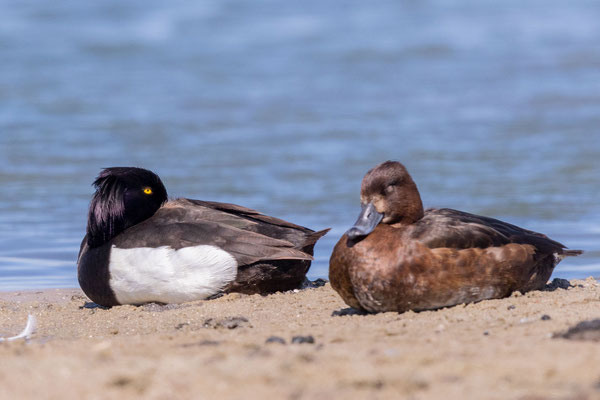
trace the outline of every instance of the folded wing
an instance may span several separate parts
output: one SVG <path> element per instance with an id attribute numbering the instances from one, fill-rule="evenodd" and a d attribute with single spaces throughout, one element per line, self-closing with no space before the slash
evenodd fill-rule
<path id="1" fill-rule="evenodd" d="M 497 247 L 511 243 L 534 245 L 538 252 L 549 254 L 555 253 L 562 254 L 566 251 L 564 245 L 549 238 L 543 234 L 521 228 L 517 226 L 492 218 L 475 215 L 451 209 L 430 209 L 425 211 L 425 216 L 413 226 L 408 234 L 411 238 L 421 242 L 430 248 L 439 248 L 443 247 L 459 249 Z"/>
<path id="2" fill-rule="evenodd" d="M 156 212 L 151 218 L 128 229 L 125 234 L 115 238 L 113 244 L 120 248 L 151 247 L 167 246 L 176 249 L 200 245 L 213 245 L 233 255 L 240 266 L 250 264 L 263 260 L 282 260 L 286 259 L 303 260 L 310 260 L 314 259 L 304 248 L 313 245 L 326 231 L 317 232 L 273 217 L 269 217 L 247 208 L 231 204 L 207 202 L 184 199 L 178 199 L 168 203 Z"/>

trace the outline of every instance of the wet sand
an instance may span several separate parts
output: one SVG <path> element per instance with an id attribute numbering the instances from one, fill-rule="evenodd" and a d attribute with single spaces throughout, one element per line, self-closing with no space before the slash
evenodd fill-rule
<path id="1" fill-rule="evenodd" d="M 571 287 L 513 295 L 509 298 L 418 313 L 363 315 L 352 314 L 328 284 L 322 287 L 267 296 L 230 294 L 214 300 L 175 305 L 120 306 L 109 309 L 90 307 L 80 290 L 69 289 L 0 293 L 0 336 L 14 336 L 22 330 L 30 313 L 37 318 L 37 330 L 31 339 L 0 343 L 0 399 L 31 399 L 35 398 L 86 399 L 129 398 L 158 399 L 216 398 L 223 399 L 518 399 L 600 399 L 600 342 L 553 337 L 581 321 L 600 318 L 600 284 L 591 278 L 584 281 L 571 281 Z M 597 332 L 591 331 L 586 339 L 597 339 Z"/>

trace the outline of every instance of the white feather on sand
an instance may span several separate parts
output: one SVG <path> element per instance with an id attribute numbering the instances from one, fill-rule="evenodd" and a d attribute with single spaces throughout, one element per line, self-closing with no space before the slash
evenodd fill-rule
<path id="1" fill-rule="evenodd" d="M 36 327 L 36 319 L 33 315 L 29 315 L 28 318 L 26 326 L 21 333 L 15 336 L 6 338 L 0 337 L 0 342 L 17 340 L 20 339 L 24 338 L 25 339 L 29 339 L 34 332 Z"/>

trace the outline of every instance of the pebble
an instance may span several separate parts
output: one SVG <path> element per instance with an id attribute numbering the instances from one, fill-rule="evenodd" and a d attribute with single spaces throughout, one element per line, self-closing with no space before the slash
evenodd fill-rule
<path id="1" fill-rule="evenodd" d="M 314 344 L 315 342 L 315 340 L 313 336 L 312 335 L 302 336 L 298 335 L 300 336 L 294 336 L 292 339 L 291 343 L 296 344 L 303 344 L 305 343 L 310 344 Z"/>
<path id="2" fill-rule="evenodd" d="M 559 337 L 567 339 L 575 340 L 600 341 L 600 319 L 590 320 L 581 322 L 574 326 L 570 328 L 564 333 L 555 335 L 554 337 Z"/>
<path id="3" fill-rule="evenodd" d="M 242 316 L 236 317 L 228 317 L 218 320 L 211 318 L 206 319 L 203 324 L 203 327 L 208 328 L 212 328 L 216 329 L 218 328 L 235 329 L 241 327 L 252 327 L 248 319 Z"/>
<path id="4" fill-rule="evenodd" d="M 331 316 L 339 316 L 358 315 L 364 315 L 368 314 L 365 311 L 359 310 L 352 308 L 343 308 L 345 309 L 336 310 L 332 312 Z"/>
<path id="5" fill-rule="evenodd" d="M 282 338 L 277 336 L 270 336 L 270 337 L 266 339 L 265 343 L 273 343 L 284 344 L 285 346 L 286 342 L 285 339 Z"/>

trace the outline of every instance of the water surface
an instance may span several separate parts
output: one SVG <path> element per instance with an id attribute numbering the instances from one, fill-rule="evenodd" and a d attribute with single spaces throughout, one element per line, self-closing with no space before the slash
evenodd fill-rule
<path id="1" fill-rule="evenodd" d="M 600 275 L 600 131 L 600 3 L 593 1 L 471 1 L 459 2 L 431 1 L 205 1 L 198 3 L 170 1 L 39 2 L 0 0 L 0 290 L 77 286 L 75 260 L 84 231 L 92 181 L 102 167 L 128 165 L 151 168 L 161 176 L 171 195 L 238 203 L 315 229 L 334 228 L 318 243 L 310 278 L 326 277 L 331 247 L 357 217 L 360 180 L 368 168 L 392 158 L 406 164 L 418 185 L 426 206 L 450 207 L 500 218 L 546 234 L 570 247 L 587 250 L 584 256 L 565 260 L 555 272 L 557 277 L 576 278 Z"/>

